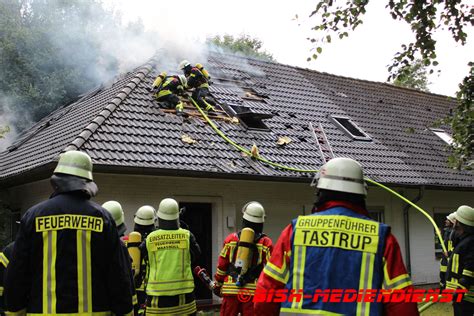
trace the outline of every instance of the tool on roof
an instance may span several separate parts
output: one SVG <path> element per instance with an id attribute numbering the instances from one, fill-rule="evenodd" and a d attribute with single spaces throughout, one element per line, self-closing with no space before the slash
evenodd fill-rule
<path id="1" fill-rule="evenodd" d="M 378 182 L 365 177 L 364 180 L 385 190 L 399 198 L 413 207 L 424 215 L 431 223 L 434 228 L 441 245 L 444 252 L 447 252 L 447 249 L 445 245 L 440 231 L 437 225 L 431 216 L 423 209 L 411 201 L 400 194 L 382 184 Z M 195 105 L 198 110 L 208 123 L 214 130 L 221 137 L 235 148 L 249 156 L 252 156 L 251 152 L 236 143 L 227 137 L 209 118 L 199 106 L 198 106 L 193 98 L 190 98 L 191 102 Z M 271 166 L 282 169 L 296 172 L 311 173 L 315 173 L 320 171 L 313 169 L 300 169 L 287 166 L 272 162 L 266 159 L 259 155 L 256 159 Z"/>

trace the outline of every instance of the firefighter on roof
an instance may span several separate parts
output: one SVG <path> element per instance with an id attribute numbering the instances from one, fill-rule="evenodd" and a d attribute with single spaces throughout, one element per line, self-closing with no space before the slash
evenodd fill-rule
<path id="1" fill-rule="evenodd" d="M 61 155 L 51 180 L 54 191 L 49 200 L 39 203 L 28 210 L 22 218 L 7 273 L 5 284 L 6 306 L 11 315 L 78 315 L 104 315 L 110 313 L 118 315 L 133 315 L 133 310 L 129 269 L 124 264 L 124 253 L 113 218 L 105 209 L 90 200 L 99 191 L 93 180 L 91 159 L 87 154 L 77 151 L 68 151 Z"/>
<path id="2" fill-rule="evenodd" d="M 358 162 L 348 158 L 334 158 L 322 166 L 319 174 L 317 203 L 310 216 L 300 216 L 284 229 L 279 238 L 271 257 L 258 281 L 257 290 L 262 292 L 272 289 L 283 289 L 301 291 L 306 295 L 300 301 L 294 300 L 281 303 L 255 303 L 256 315 L 281 315 L 305 314 L 332 315 L 419 315 L 416 303 L 367 303 L 361 302 L 327 303 L 320 299 L 313 303 L 312 296 L 315 290 L 336 289 L 403 289 L 413 286 L 403 263 L 398 243 L 390 231 L 389 226 L 370 219 L 365 205 L 366 191 L 362 168 Z"/>
<path id="3" fill-rule="evenodd" d="M 222 305 L 220 315 L 225 316 L 236 316 L 239 312 L 243 316 L 254 316 L 253 301 L 243 302 L 239 301 L 237 294 L 242 291 L 253 297 L 257 280 L 264 266 L 269 259 L 273 248 L 271 239 L 263 233 L 263 229 L 265 214 L 263 206 L 259 203 L 254 201 L 246 204 L 242 210 L 243 214 L 242 225 L 243 229 L 237 233 L 232 233 L 225 239 L 224 244 L 218 259 L 218 263 L 215 276 L 217 286 L 214 291 L 218 295 L 223 297 Z"/>
<path id="4" fill-rule="evenodd" d="M 209 83 L 210 77 L 208 73 L 201 64 L 197 64 L 193 67 L 187 60 L 183 60 L 178 66 L 178 70 L 182 70 L 187 79 L 188 88 L 194 88 L 192 95 L 192 97 L 200 107 L 200 108 L 210 112 L 214 111 L 215 102 L 205 97 L 209 97 Z"/>
<path id="5" fill-rule="evenodd" d="M 468 291 L 464 296 L 461 302 L 453 304 L 454 312 L 454 316 L 470 316 L 474 315 L 474 208 L 464 205 L 459 207 L 455 213 L 456 224 L 454 226 L 457 242 L 449 257 L 446 274 L 446 288 L 454 290 L 457 289 L 464 289 Z"/>
<path id="6" fill-rule="evenodd" d="M 161 201 L 158 210 L 158 229 L 149 234 L 146 239 L 146 251 L 148 258 L 147 280 L 145 287 L 147 296 L 146 315 L 194 315 L 196 312 L 196 305 L 194 291 L 194 280 L 191 267 L 200 255 L 200 248 L 191 232 L 179 227 L 179 207 L 177 202 L 169 197 Z"/>
<path id="7" fill-rule="evenodd" d="M 175 109 L 177 115 L 183 115 L 184 106 L 180 99 L 179 100 L 179 95 L 183 95 L 185 90 L 187 86 L 187 78 L 183 75 L 166 77 L 166 73 L 161 73 L 155 80 L 152 86 L 152 91 L 154 94 L 155 99 L 159 102 L 161 107 L 169 109 Z"/>

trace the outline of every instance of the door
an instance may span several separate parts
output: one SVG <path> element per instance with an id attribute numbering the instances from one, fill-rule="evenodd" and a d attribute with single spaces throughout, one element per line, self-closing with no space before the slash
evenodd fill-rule
<path id="1" fill-rule="evenodd" d="M 189 229 L 196 239 L 201 249 L 201 255 L 197 261 L 196 265 L 206 269 L 210 274 L 213 270 L 212 263 L 212 203 L 195 203 L 181 202 L 179 204 L 180 208 L 185 208 L 184 214 L 179 218 L 189 227 L 187 228 L 182 226 L 182 228 Z M 193 273 L 195 286 L 195 294 L 197 300 L 212 299 L 212 293 Z"/>

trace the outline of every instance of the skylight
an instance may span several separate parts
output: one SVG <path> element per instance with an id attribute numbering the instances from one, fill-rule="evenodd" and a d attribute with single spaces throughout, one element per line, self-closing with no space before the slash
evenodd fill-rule
<path id="1" fill-rule="evenodd" d="M 453 145 L 453 140 L 451 136 L 443 130 L 441 129 L 430 129 L 433 133 L 446 143 L 451 146 Z"/>
<path id="2" fill-rule="evenodd" d="M 338 127 L 347 135 L 353 139 L 355 140 L 364 141 L 372 141 L 371 137 L 362 130 L 359 126 L 348 117 L 331 115 L 330 118 L 336 125 Z"/>

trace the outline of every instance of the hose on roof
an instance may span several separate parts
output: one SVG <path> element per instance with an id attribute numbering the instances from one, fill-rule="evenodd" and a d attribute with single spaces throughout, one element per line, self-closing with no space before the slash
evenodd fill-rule
<path id="1" fill-rule="evenodd" d="M 207 122 L 214 130 L 217 134 L 234 147 L 245 154 L 271 166 L 282 169 L 296 172 L 309 173 L 316 173 L 320 170 L 306 169 L 300 169 L 287 166 L 272 162 L 260 156 L 253 156 L 251 152 L 245 148 L 239 145 L 232 140 L 223 133 L 206 114 L 198 105 L 194 99 L 190 97 L 191 101 Z M 444 253 L 447 253 L 447 249 L 445 245 L 440 231 L 432 217 L 423 209 L 405 197 L 384 185 L 380 183 L 369 178 L 365 177 L 365 181 L 381 188 L 394 195 L 410 205 L 420 212 L 430 221 L 434 228 Z M 204 99 L 203 102 L 210 106 Z"/>

